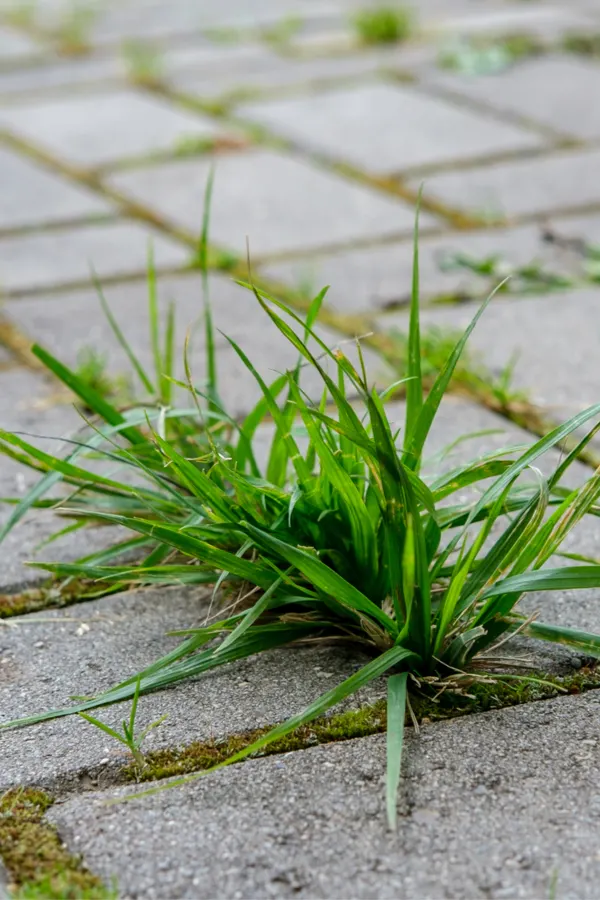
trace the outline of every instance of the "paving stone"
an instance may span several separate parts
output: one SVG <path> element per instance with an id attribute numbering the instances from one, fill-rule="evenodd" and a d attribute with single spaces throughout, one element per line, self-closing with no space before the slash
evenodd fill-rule
<path id="1" fill-rule="evenodd" d="M 66 395 L 58 390 L 57 384 L 47 383 L 41 376 L 21 367 L 0 372 L 0 422 L 3 429 L 19 433 L 48 453 L 57 453 L 65 447 L 60 438 L 74 435 L 84 424 Z M 39 510 L 27 517 L 12 531 L 1 545 L 0 592 L 15 591 L 34 583 L 46 580 L 46 574 L 24 564 L 33 559 L 39 546 L 64 523 L 49 510 Z M 98 550 L 114 537 L 115 532 L 102 534 L 103 528 L 92 531 L 85 529 L 75 533 L 66 540 L 52 545 L 52 558 L 68 561 Z M 36 474 L 4 456 L 0 456 L 0 496 L 18 498 L 38 479 Z M 13 508 L 3 504 L 0 508 L 0 524 L 4 524 Z"/>
<path id="2" fill-rule="evenodd" d="M 506 3 L 500 4 L 494 9 L 482 9 L 481 4 L 464 11 L 454 9 L 448 10 L 449 4 L 443 2 L 440 6 L 440 13 L 434 21 L 432 16 L 431 25 L 442 31 L 463 35 L 481 33 L 492 34 L 522 33 L 533 34 L 550 39 L 560 38 L 566 31 L 588 29 L 593 25 L 593 18 L 584 11 L 540 4 L 521 7 L 517 4 Z"/>
<path id="3" fill-rule="evenodd" d="M 100 278 L 124 276 L 144 273 L 147 267 L 148 247 L 152 244 L 156 269 L 187 265 L 191 252 L 170 239 L 132 222 L 122 221 L 78 228 L 26 234 L 0 240 L 0 290 L 8 293 L 90 281 L 90 266 Z M 35 268 L 30 264 L 35 258 Z"/>
<path id="4" fill-rule="evenodd" d="M 412 228 L 413 212 L 408 206 L 393 198 L 381 195 L 366 187 L 348 181 L 299 158 L 268 150 L 258 150 L 224 156 L 218 158 L 211 216 L 211 238 L 217 244 L 226 245 L 245 259 L 247 236 L 253 258 L 294 250 L 310 249 L 372 237 L 405 233 Z M 114 174 L 108 182 L 125 195 L 144 202 L 166 219 L 195 233 L 199 231 L 203 196 L 212 161 L 195 159 Z M 436 221 L 426 214 L 422 221 L 425 229 Z"/>
<path id="5" fill-rule="evenodd" d="M 281 99 L 243 105 L 238 110 L 240 115 L 312 151 L 324 153 L 334 159 L 345 160 L 365 170 L 379 173 L 438 164 L 538 146 L 543 142 L 541 138 L 515 126 L 498 122 L 487 116 L 476 114 L 420 92 L 414 87 L 382 84 L 373 84 L 321 92 L 316 96 Z"/>
<path id="6" fill-rule="evenodd" d="M 0 166 L 2 190 L 0 192 L 0 229 L 9 229 L 32 225 L 40 225 L 100 215 L 112 211 L 111 204 L 84 188 L 74 184 L 25 158 L 0 147 Z"/>
<path id="7" fill-rule="evenodd" d="M 209 98 L 231 94 L 284 90 L 300 85 L 315 85 L 326 82 L 357 77 L 378 71 L 391 58 L 386 52 L 378 52 L 310 59 L 277 56 L 265 53 L 263 58 L 257 58 L 251 66 L 245 60 L 238 66 L 229 66 L 226 71 L 216 75 L 212 69 L 207 67 L 200 71 L 189 68 L 169 78 L 171 87 L 186 94 Z"/>
<path id="8" fill-rule="evenodd" d="M 14 61 L 40 54 L 40 47 L 30 38 L 16 31 L 1 26 L 0 31 L 0 66 Z"/>
<path id="9" fill-rule="evenodd" d="M 136 788 L 75 797 L 53 807 L 49 816 L 73 852 L 82 852 L 88 865 L 108 882 L 114 876 L 122 894 L 132 897 L 246 897 L 377 898 L 546 897 L 557 887 L 560 896 L 592 900 L 597 894 L 599 822 L 598 786 L 599 704 L 597 691 L 582 696 L 563 698 L 426 726 L 418 737 L 408 730 L 397 833 L 386 831 L 384 798 L 385 736 L 319 746 L 306 751 L 254 760 L 216 772 L 188 785 L 131 802 L 107 806 L 105 800 L 129 796 Z"/>
<path id="10" fill-rule="evenodd" d="M 400 243 L 388 243 L 374 247 L 358 248 L 327 255 L 318 255 L 266 265 L 261 271 L 264 277 L 314 295 L 323 285 L 330 285 L 326 303 L 340 312 L 364 312 L 383 309 L 386 305 L 408 303 L 410 298 L 413 257 L 412 242 L 408 239 Z M 444 264 L 459 253 L 478 261 L 495 255 L 508 265 L 525 265 L 537 260 L 551 272 L 572 272 L 582 265 L 580 257 L 571 252 L 559 250 L 553 245 L 543 241 L 541 229 L 536 226 L 524 226 L 516 228 L 446 233 L 439 236 L 422 238 L 419 244 L 421 297 L 425 300 L 434 296 L 484 297 L 489 289 L 490 280 L 464 269 L 444 269 Z"/>
<path id="11" fill-rule="evenodd" d="M 424 193 L 451 208 L 466 212 L 471 216 L 486 221 L 499 221 L 524 216 L 540 215 L 589 207 L 600 202 L 600 150 L 570 150 L 547 156 L 433 175 L 428 177 Z M 416 190 L 421 182 L 415 180 L 411 187 Z"/>
<path id="12" fill-rule="evenodd" d="M 2 720 L 58 706 L 70 705 L 72 694 L 94 694 L 139 671 L 176 646 L 182 639 L 166 636 L 166 631 L 200 626 L 208 613 L 210 591 L 175 588 L 131 592 L 19 619 L 14 628 L 3 627 L 0 636 L 0 688 Z M 366 658 L 354 651 L 325 648 L 302 648 L 266 653 L 141 699 L 138 724 L 143 727 L 166 713 L 169 719 L 147 737 L 146 750 L 223 736 L 280 721 L 298 711 L 354 671 Z M 21 730 L 0 733 L 3 755 L 0 788 L 23 783 L 40 783 L 48 786 L 77 787 L 89 782 L 81 773 L 105 770 L 105 778 L 128 760 L 106 736 L 75 716 Z M 100 719 L 118 727 L 123 715 L 123 706 L 99 710 Z M 361 694 L 364 701 L 382 695 L 376 685 Z"/>
<path id="13" fill-rule="evenodd" d="M 117 91 L 5 107 L 0 113 L 0 122 L 9 131 L 65 161 L 87 168 L 111 163 L 127 158 L 173 149 L 181 139 L 189 137 L 210 137 L 220 133 L 221 129 L 205 116 L 181 110 L 156 97 L 150 97 L 131 88 Z"/>
<path id="14" fill-rule="evenodd" d="M 600 114 L 593 105 L 589 105 L 589 91 L 600 90 L 600 64 L 573 56 L 550 56 L 525 61 L 497 74 L 471 76 L 431 70 L 426 77 L 429 82 L 485 104 L 495 109 L 521 115 L 534 122 L 549 126 L 561 133 L 581 138 L 597 138 L 600 134 Z"/>
<path id="15" fill-rule="evenodd" d="M 92 346 L 105 357 L 107 369 L 114 374 L 131 373 L 131 365 L 116 343 L 93 290 L 51 297 L 21 298 L 5 302 L 5 316 L 24 334 L 43 345 L 68 365 L 75 365 L 81 352 Z M 211 295 L 215 327 L 240 343 L 264 377 L 270 381 L 297 362 L 297 353 L 259 308 L 253 295 L 226 278 L 216 277 L 212 280 Z M 189 355 L 190 365 L 198 384 L 204 383 L 206 363 L 201 315 L 201 280 L 198 274 L 160 278 L 159 291 L 164 315 L 169 300 L 175 301 L 177 322 L 176 366 L 183 379 L 183 339 L 188 329 L 193 325 L 193 336 Z M 149 371 L 153 370 L 147 308 L 147 288 L 143 282 L 109 286 L 105 294 L 132 348 Z M 217 331 L 219 389 L 228 409 L 233 415 L 247 412 L 260 397 L 260 389 L 221 333 Z M 387 385 L 394 376 L 377 355 L 365 347 L 365 357 L 368 369 L 374 380 Z M 333 347 L 343 343 L 345 352 L 352 358 L 356 353 L 354 343 L 329 329 L 320 328 L 320 335 Z M 317 375 L 307 369 L 303 380 L 306 391 L 321 391 L 321 382 Z"/>
<path id="16" fill-rule="evenodd" d="M 498 298 L 492 302 L 479 322 L 470 340 L 470 346 L 482 356 L 486 365 L 497 374 L 517 356 L 513 372 L 514 386 L 527 390 L 533 400 L 542 405 L 553 418 L 565 418 L 600 401 L 600 383 L 595 362 L 600 332 L 600 319 L 596 287 L 561 293 L 516 299 Z M 479 307 L 479 303 L 464 303 L 456 306 L 423 310 L 423 323 L 460 330 L 466 327 Z M 395 326 L 405 327 L 407 322 L 405 313 L 381 318 L 378 324 L 386 330 Z"/>

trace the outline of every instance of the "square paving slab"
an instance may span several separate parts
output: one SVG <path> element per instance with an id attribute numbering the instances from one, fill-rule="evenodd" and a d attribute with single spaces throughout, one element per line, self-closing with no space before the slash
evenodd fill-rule
<path id="1" fill-rule="evenodd" d="M 438 70 L 428 72 L 425 77 L 429 82 L 484 104 L 489 108 L 519 114 L 534 122 L 551 127 L 558 132 L 579 138 L 590 139 L 600 137 L 600 109 L 589 99 L 600 91 L 600 63 L 571 56 L 542 57 L 517 64 L 502 72 L 488 75 L 460 75 Z"/>
<path id="2" fill-rule="evenodd" d="M 94 194 L 88 189 L 71 183 L 65 178 L 5 148 L 0 146 L 0 230 L 4 230 L 85 218 L 112 212 L 113 208 L 106 200 Z"/>
<path id="3" fill-rule="evenodd" d="M 406 240 L 373 247 L 359 248 L 327 255 L 318 255 L 267 265 L 261 269 L 263 275 L 312 297 L 322 286 L 331 285 L 325 302 L 341 312 L 363 312 L 380 310 L 390 305 L 408 304 L 410 300 L 413 259 L 412 241 Z M 483 230 L 474 232 L 456 232 L 421 238 L 419 246 L 420 266 L 420 293 L 423 300 L 435 297 L 484 298 L 503 276 L 491 279 L 451 264 L 459 254 L 478 263 L 495 256 L 500 260 L 499 268 L 530 264 L 537 260 L 548 272 L 572 272 L 581 267 L 581 257 L 571 251 L 561 250 L 542 240 L 542 231 L 537 225 L 508 229 Z"/>
<path id="4" fill-rule="evenodd" d="M 118 221 L 99 225 L 82 226 L 76 229 L 55 230 L 0 239 L 0 290 L 10 293 L 90 281 L 92 268 L 100 279 L 139 274 L 146 272 L 149 246 L 152 246 L 157 269 L 187 265 L 191 251 L 172 240 L 133 222 Z M 30 263 L 35 258 L 35 267 Z"/>
<path id="5" fill-rule="evenodd" d="M 413 227 L 414 211 L 401 201 L 345 179 L 297 157 L 269 150 L 249 151 L 217 157 L 210 227 L 211 240 L 218 245 L 228 246 L 245 259 L 247 238 L 252 256 L 257 257 L 294 250 L 309 249 L 379 236 L 405 233 Z M 182 161 L 113 174 L 108 183 L 128 197 L 145 204 L 169 221 L 195 234 L 199 234 L 204 192 L 209 174 L 215 161 L 208 159 Z M 426 215 L 421 218 L 424 229 L 436 222 L 433 217 Z"/>
<path id="6" fill-rule="evenodd" d="M 309 150 L 325 154 L 333 159 L 346 161 L 368 172 L 393 172 L 412 167 L 422 167 L 538 146 L 542 143 L 541 138 L 515 126 L 498 122 L 488 116 L 471 112 L 445 101 L 425 95 L 414 88 L 383 84 L 369 84 L 322 92 L 315 96 L 291 98 L 241 106 L 238 111 L 241 116 L 257 123 Z"/>
<path id="7" fill-rule="evenodd" d="M 600 203 L 600 150 L 564 150 L 550 155 L 428 176 L 424 194 L 453 209 L 467 213 L 475 219 L 494 222 L 585 208 Z M 416 191 L 421 182 L 415 180 L 411 185 Z"/>
<path id="8" fill-rule="evenodd" d="M 54 806 L 49 815 L 73 853 L 82 853 L 88 865 L 109 882 L 114 876 L 122 894 L 133 897 L 218 898 L 342 898 L 430 900 L 459 897 L 526 898 L 556 896 L 592 900 L 597 896 L 600 811 L 597 768 L 600 739 L 598 691 L 579 697 L 568 697 L 424 726 L 419 737 L 407 728 L 397 833 L 386 831 L 384 804 L 385 735 L 327 745 L 281 756 L 254 760 L 213 773 L 185 786 L 130 802 L 107 806 L 106 800 L 134 794 L 135 789 L 80 796 Z"/>
<path id="9" fill-rule="evenodd" d="M 89 168 L 160 151 L 174 150 L 178 142 L 187 137 L 212 137 L 223 130 L 205 116 L 182 110 L 162 99 L 148 96 L 131 88 L 89 95 L 9 106 L 0 111 L 0 122 L 7 130 L 52 154 L 61 161 Z"/>

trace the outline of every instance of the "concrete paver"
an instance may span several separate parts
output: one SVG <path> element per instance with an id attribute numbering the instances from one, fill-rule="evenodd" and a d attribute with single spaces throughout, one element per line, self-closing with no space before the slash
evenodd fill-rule
<path id="1" fill-rule="evenodd" d="M 0 286 L 5 293 L 27 291 L 90 281 L 91 267 L 100 279 L 141 274 L 146 270 L 149 249 L 152 245 L 156 269 L 187 265 L 190 257 L 189 249 L 160 234 L 132 222 L 119 221 L 70 229 L 25 234 L 0 240 Z M 36 259 L 35 269 L 31 265 L 31 259 Z"/>
<path id="2" fill-rule="evenodd" d="M 407 168 L 421 167 L 539 146 L 543 140 L 537 135 L 454 106 L 450 103 L 427 96 L 408 86 L 377 84 L 320 92 L 317 98 L 311 96 L 269 101 L 241 106 L 238 111 L 241 116 L 255 122 L 307 149 L 347 161 L 363 170 L 379 173 L 398 172 Z"/>
<path id="3" fill-rule="evenodd" d="M 0 123 L 9 131 L 65 161 L 81 167 L 89 168 L 160 151 L 175 150 L 180 140 L 192 137 L 213 137 L 221 131 L 215 123 L 205 117 L 174 108 L 161 100 L 130 89 L 85 96 L 6 107 L 0 114 Z"/>
<path id="4" fill-rule="evenodd" d="M 409 232 L 413 223 L 413 213 L 408 205 L 362 185 L 349 182 L 336 173 L 326 171 L 301 158 L 266 149 L 259 149 L 248 152 L 223 155 L 216 159 L 216 173 L 211 214 L 211 236 L 215 243 L 230 248 L 242 258 L 246 257 L 247 237 L 252 258 L 289 251 L 316 248 L 323 245 Z M 169 221 L 197 234 L 200 228 L 203 193 L 214 161 L 193 159 L 113 174 L 107 182 L 126 196 L 145 203 Z M 422 221 L 425 229 L 436 220 L 426 214 Z"/>
<path id="5" fill-rule="evenodd" d="M 54 807 L 49 815 L 73 852 L 83 852 L 88 863 L 108 881 L 115 876 L 122 894 L 134 897 L 271 897 L 442 898 L 460 896 L 503 898 L 547 897 L 556 888 L 561 896 L 592 900 L 596 894 L 600 808 L 597 801 L 599 728 L 597 691 L 578 698 L 566 698 L 424 726 L 419 737 L 407 735 L 397 834 L 386 832 L 384 813 L 385 738 L 381 736 L 317 747 L 302 752 L 251 761 L 211 774 L 185 787 L 109 807 L 104 801 L 133 793 L 132 789 L 74 798 Z"/>
<path id="6" fill-rule="evenodd" d="M 95 195 L 87 189 L 76 185 L 4 147 L 0 147 L 0 167 L 2 190 L 0 194 L 0 229 L 12 229 L 78 219 L 112 213 L 113 207 L 104 199 Z"/>
<path id="7" fill-rule="evenodd" d="M 477 101 L 485 107 L 519 114 L 534 122 L 546 125 L 563 134 L 579 138 L 595 139 L 600 135 L 600 115 L 589 101 L 589 91 L 600 89 L 600 65 L 596 62 L 569 56 L 546 56 L 527 61 L 496 74 L 478 77 L 431 70 L 424 76 L 428 82 Z M 552 93 L 548 93 L 548 83 L 554 85 Z"/>

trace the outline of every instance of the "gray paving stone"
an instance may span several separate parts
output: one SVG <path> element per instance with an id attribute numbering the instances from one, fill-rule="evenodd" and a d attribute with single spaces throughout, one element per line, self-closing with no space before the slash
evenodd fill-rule
<path id="1" fill-rule="evenodd" d="M 312 151 L 324 153 L 334 159 L 345 160 L 364 170 L 381 173 L 452 162 L 470 157 L 477 158 L 541 145 L 543 139 L 514 126 L 498 122 L 421 93 L 413 87 L 382 84 L 374 84 L 321 92 L 316 96 L 282 99 L 244 105 L 239 108 L 239 114 Z"/>
<path id="2" fill-rule="evenodd" d="M 0 65 L 4 65 L 14 61 L 33 56 L 38 55 L 41 49 L 38 44 L 26 35 L 5 27 L 0 27 Z"/>
<path id="3" fill-rule="evenodd" d="M 99 215 L 112 212 L 112 206 L 106 201 L 84 188 L 69 182 L 65 179 L 0 146 L 0 174 L 2 189 L 0 193 L 0 229 L 9 229 L 32 225 L 40 225 Z"/>
<path id="4" fill-rule="evenodd" d="M 211 214 L 211 236 L 216 244 L 226 245 L 245 259 L 247 237 L 253 258 L 279 253 L 353 241 L 362 238 L 407 233 L 412 227 L 414 212 L 400 201 L 377 193 L 369 188 L 347 181 L 337 174 L 326 172 L 303 159 L 268 150 L 256 150 L 218 158 Z M 125 195 L 145 203 L 170 221 L 196 234 L 200 226 L 203 193 L 213 161 L 195 159 L 114 174 L 108 182 Z M 422 218 L 425 229 L 436 221 L 427 215 Z"/>
<path id="5" fill-rule="evenodd" d="M 528 391 L 532 399 L 543 406 L 555 418 L 564 418 L 600 401 L 600 383 L 595 362 L 600 332 L 600 321 L 596 287 L 562 293 L 517 299 L 496 298 L 480 320 L 470 340 L 471 347 L 481 355 L 490 369 L 498 373 L 516 356 L 514 371 L 514 385 Z M 460 305 L 423 311 L 423 322 L 461 330 L 470 322 L 479 304 L 468 303 Z M 386 330 L 395 326 L 406 327 L 407 317 L 403 314 L 380 318 L 379 325 Z"/>
<path id="6" fill-rule="evenodd" d="M 413 256 L 412 241 L 406 240 L 401 243 L 388 243 L 375 247 L 359 248 L 324 256 L 319 255 L 266 265 L 261 271 L 264 276 L 310 294 L 315 294 L 323 285 L 331 285 L 326 302 L 340 312 L 363 312 L 380 310 L 387 305 L 406 302 L 410 299 Z M 575 271 L 580 258 L 566 251 L 560 251 L 542 240 L 539 226 L 523 226 L 518 228 L 470 232 L 456 232 L 421 239 L 419 248 L 421 296 L 424 300 L 437 296 L 454 295 L 484 299 L 491 279 L 476 275 L 465 269 L 443 269 L 444 261 L 459 253 L 479 261 L 495 255 L 510 265 L 525 265 L 537 260 L 553 273 Z"/>
<path id="7" fill-rule="evenodd" d="M 93 347 L 105 357 L 108 370 L 116 374 L 127 374 L 132 370 L 123 352 L 118 348 L 93 289 L 66 295 L 7 301 L 5 308 L 8 319 L 30 338 L 41 343 L 68 365 L 75 365 L 82 349 Z M 266 318 L 252 294 L 226 278 L 218 277 L 213 280 L 211 294 L 215 326 L 241 344 L 263 376 L 270 381 L 297 362 L 297 353 Z M 177 322 L 176 366 L 183 379 L 183 341 L 187 330 L 194 326 L 189 356 L 191 367 L 198 385 L 204 384 L 206 367 L 201 310 L 201 284 L 198 274 L 160 279 L 159 291 L 163 312 L 170 300 L 175 300 Z M 111 286 L 104 292 L 133 349 L 149 371 L 153 370 L 147 308 L 147 288 L 143 282 Z M 228 409 L 233 415 L 247 412 L 260 397 L 260 390 L 222 334 L 217 331 L 219 389 Z M 365 358 L 370 374 L 379 383 L 388 384 L 393 375 L 377 355 L 365 347 Z M 347 340 L 331 330 L 321 328 L 320 333 L 330 346 L 337 346 L 344 340 L 344 350 L 352 358 L 356 353 L 352 340 Z M 309 392 L 321 390 L 320 379 L 307 369 L 303 384 Z"/>
<path id="8" fill-rule="evenodd" d="M 145 667 L 176 646 L 182 638 L 167 637 L 166 631 L 201 625 L 209 609 L 210 591 L 175 588 L 135 591 L 13 620 L 14 627 L 3 627 L 0 636 L 0 695 L 2 699 L 2 720 L 58 706 L 70 705 L 72 694 L 93 694 L 109 687 Z M 306 647 L 269 652 L 141 699 L 138 723 L 142 727 L 167 713 L 168 719 L 147 738 L 146 750 L 221 737 L 279 721 L 297 712 L 323 692 L 352 673 L 367 657 L 345 649 Z M 76 717 L 0 734 L 3 756 L 0 788 L 29 782 L 70 789 L 86 784 L 82 773 L 98 771 L 106 780 L 129 758 L 103 734 Z M 121 706 L 99 710 L 100 719 L 118 726 L 125 708 Z M 358 696 L 365 702 L 381 696 L 381 686 L 375 685 Z"/>
<path id="9" fill-rule="evenodd" d="M 0 291 L 10 293 L 90 281 L 90 266 L 102 278 L 143 274 L 147 268 L 148 248 L 152 244 L 156 269 L 187 265 L 191 251 L 164 236 L 132 222 L 122 221 L 78 228 L 26 234 L 0 240 Z"/>
<path id="10" fill-rule="evenodd" d="M 242 58 L 238 64 L 229 65 L 225 71 L 215 73 L 214 67 L 205 67 L 199 71 L 194 67 L 179 71 L 169 78 L 170 85 L 175 89 L 189 95 L 210 98 L 222 95 L 280 91 L 303 85 L 318 85 L 339 80 L 358 78 L 388 66 L 397 65 L 401 59 L 397 50 L 383 49 L 359 53 L 311 58 L 295 57 L 282 57 L 265 49 L 262 55 L 251 61 Z"/>
<path id="11" fill-rule="evenodd" d="M 481 4 L 466 11 L 453 9 L 449 10 L 450 5 L 441 3 L 438 17 L 431 20 L 431 25 L 438 30 L 463 35 L 479 33 L 491 34 L 522 33 L 533 34 L 547 38 L 558 38 L 569 30 L 589 29 L 593 24 L 593 18 L 584 10 L 562 7 L 558 5 L 546 5 L 538 3 L 525 6 L 508 3 L 497 4 L 496 9 L 482 9 Z"/>
<path id="12" fill-rule="evenodd" d="M 562 210 L 584 209 L 600 202 L 600 180 L 600 150 L 569 150 L 546 156 L 428 176 L 424 193 L 451 208 L 466 212 L 471 216 L 486 221 L 501 221 L 518 217 L 558 213 Z M 411 186 L 416 190 L 420 184 L 415 180 Z"/>
<path id="13" fill-rule="evenodd" d="M 205 116 L 181 110 L 156 97 L 150 97 L 131 88 L 103 93 L 9 106 L 0 112 L 0 122 L 7 130 L 52 154 L 63 161 L 88 168 L 159 151 L 174 149 L 180 139 L 191 136 L 213 136 L 223 131 Z"/>
<path id="14" fill-rule="evenodd" d="M 73 798 L 52 808 L 50 818 L 73 851 L 83 853 L 87 863 L 108 881 L 114 875 L 122 893 L 132 897 L 265 897 L 358 898 L 547 897 L 555 880 L 561 897 L 591 900 L 597 895 L 598 854 L 598 695 L 591 693 L 425 726 L 419 738 L 408 730 L 398 829 L 394 835 L 385 829 L 384 804 L 385 736 L 316 747 L 302 752 L 252 761 L 216 772 L 191 784 L 139 800 L 108 806 L 104 801 L 134 793 L 129 789 Z"/>
<path id="15" fill-rule="evenodd" d="M 600 114 L 589 100 L 589 91 L 596 92 L 600 87 L 600 64 L 573 56 L 548 56 L 523 62 L 497 74 L 470 76 L 432 70 L 426 76 L 428 82 L 485 104 L 494 109 L 522 115 L 534 122 L 549 126 L 555 130 L 575 137 L 592 139 L 600 136 Z"/>

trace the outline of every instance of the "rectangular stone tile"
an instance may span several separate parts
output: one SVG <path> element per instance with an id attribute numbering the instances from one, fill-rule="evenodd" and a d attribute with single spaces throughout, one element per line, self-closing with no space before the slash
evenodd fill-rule
<path id="1" fill-rule="evenodd" d="M 0 147 L 0 229 L 10 229 L 33 225 L 40 225 L 94 216 L 112 212 L 113 208 L 106 200 L 56 174 L 5 148 Z"/>
<path id="2" fill-rule="evenodd" d="M 570 697 L 424 726 L 420 735 L 407 734 L 397 833 L 386 830 L 384 798 L 385 736 L 319 746 L 306 751 L 252 761 L 224 769 L 185 786 L 131 802 L 107 805 L 105 800 L 129 796 L 135 788 L 72 798 L 53 807 L 49 815 L 73 853 L 82 853 L 87 864 L 108 882 L 115 877 L 123 894 L 134 897 L 195 897 L 405 898 L 413 900 L 454 897 L 525 898 L 550 896 L 555 881 L 560 896 L 593 900 L 597 893 L 599 817 L 597 764 L 600 737 L 597 692 Z"/>
<path id="3" fill-rule="evenodd" d="M 427 178 L 424 195 L 482 221 L 496 221 L 511 220 L 519 217 L 552 214 L 589 207 L 600 202 L 600 150 L 565 150 L 551 155 L 433 175 Z M 411 186 L 416 190 L 420 184 L 415 180 Z"/>
<path id="4" fill-rule="evenodd" d="M 204 67 L 200 70 L 191 67 L 178 71 L 168 79 L 171 87 L 185 94 L 201 97 L 211 98 L 222 95 L 250 92 L 269 92 L 285 90 L 303 85 L 318 85 L 332 81 L 359 78 L 399 61 L 397 51 L 385 48 L 342 56 L 338 55 L 312 58 L 283 57 L 266 49 L 261 56 L 251 61 L 243 59 L 237 64 L 229 65 L 225 71 L 215 72 L 213 67 Z"/>
<path id="5" fill-rule="evenodd" d="M 17 106 L 6 106 L 0 113 L 0 122 L 8 131 L 53 155 L 60 160 L 86 168 L 109 164 L 126 158 L 174 149 L 179 141 L 188 137 L 212 137 L 223 130 L 205 116 L 182 110 L 162 99 L 145 95 L 133 89 L 122 90 L 83 95 L 71 98 L 31 102 Z"/>
<path id="6" fill-rule="evenodd" d="M 318 255 L 270 264 L 261 269 L 262 275 L 310 295 L 314 294 L 325 285 L 331 285 L 325 303 L 342 312 L 362 312 L 380 310 L 387 305 L 406 303 L 410 300 L 413 258 L 412 240 L 349 250 L 327 255 Z M 452 295 L 482 299 L 494 284 L 492 280 L 463 269 L 444 269 L 445 264 L 459 253 L 480 262 L 495 255 L 509 266 L 529 264 L 537 260 L 551 272 L 571 272 L 581 266 L 580 256 L 559 249 L 543 240 L 538 226 L 523 226 L 517 228 L 445 233 L 440 236 L 422 237 L 419 244 L 421 297 L 425 300 L 437 296 Z"/>
<path id="7" fill-rule="evenodd" d="M 72 694 L 94 694 L 141 670 L 179 644 L 182 638 L 168 637 L 167 631 L 202 625 L 209 610 L 210 590 L 175 587 L 128 592 L 58 610 L 20 617 L 13 628 L 3 627 L 0 637 L 0 689 L 2 721 L 38 711 L 71 704 Z M 142 727 L 166 714 L 167 720 L 147 737 L 146 750 L 211 739 L 275 723 L 299 711 L 323 692 L 346 678 L 367 659 L 355 650 L 305 647 L 270 652 L 216 670 L 205 676 L 140 699 L 138 724 Z M 97 770 L 108 775 L 129 761 L 129 756 L 101 732 L 75 716 L 1 734 L 3 764 L 0 773 L 0 789 L 16 784 L 33 783 L 72 788 L 86 782 L 85 773 Z M 118 728 L 126 707 L 120 706 L 98 710 L 98 717 Z M 358 696 L 365 701 L 381 696 L 381 688 L 375 685 Z"/>
<path id="8" fill-rule="evenodd" d="M 0 291 L 10 293 L 90 281 L 92 266 L 99 278 L 103 278 L 141 274 L 146 271 L 149 245 L 153 247 L 156 269 L 186 265 L 190 257 L 190 251 L 169 238 L 133 222 L 118 221 L 99 225 L 82 226 L 76 229 L 54 230 L 43 233 L 33 233 L 0 239 Z"/>
<path id="9" fill-rule="evenodd" d="M 543 142 L 539 136 L 509 124 L 505 124 L 426 95 L 412 87 L 380 84 L 368 85 L 320 92 L 318 96 L 299 97 L 253 103 L 238 107 L 240 115 L 309 150 L 325 154 L 334 159 L 348 162 L 364 170 L 378 173 L 397 172 L 407 168 L 431 166 L 538 146 Z"/>
<path id="10" fill-rule="evenodd" d="M 5 65 L 17 60 L 39 55 L 42 49 L 36 42 L 29 37 L 21 33 L 3 26 L 0 29 L 0 65 Z"/>
<path id="11" fill-rule="evenodd" d="M 516 113 L 542 125 L 546 125 L 557 131 L 574 137 L 592 139 L 600 136 L 600 114 L 594 104 L 589 103 L 590 90 L 594 95 L 600 88 L 600 64 L 572 56 L 545 56 L 535 59 L 527 60 L 498 73 L 487 75 L 463 75 L 431 69 L 425 76 L 427 82 L 443 89 L 455 92 L 501 112 Z"/>
<path id="12" fill-rule="evenodd" d="M 218 351 L 219 390 L 229 412 L 236 414 L 247 412 L 261 396 L 260 389 L 221 332 L 239 342 L 259 371 L 269 381 L 296 364 L 297 352 L 268 319 L 251 293 L 223 277 L 215 277 L 212 282 L 211 295 Z M 122 350 L 118 347 L 93 290 L 59 296 L 16 299 L 5 304 L 5 316 L 33 341 L 38 341 L 69 366 L 76 365 L 81 351 L 92 347 L 106 358 L 107 371 L 114 375 L 131 374 L 131 367 Z M 206 370 L 200 275 L 161 278 L 158 288 L 163 318 L 170 299 L 176 303 L 177 335 L 175 362 L 179 377 L 183 378 L 183 337 L 191 327 L 193 333 L 188 357 L 194 378 L 199 386 L 205 384 Z M 134 351 L 149 371 L 153 370 L 147 308 L 147 288 L 143 282 L 108 286 L 105 295 Z M 388 383 L 393 375 L 377 355 L 365 348 L 365 359 L 371 375 L 378 383 Z M 344 351 L 352 358 L 357 357 L 354 342 L 328 329 L 320 328 L 320 334 L 332 348 L 344 341 Z M 322 386 L 319 376 L 311 369 L 305 368 L 303 382 L 306 390 L 319 394 Z"/>
<path id="13" fill-rule="evenodd" d="M 600 401 L 600 382 L 596 365 L 597 349 L 600 339 L 600 319 L 597 288 L 590 288 L 548 295 L 518 299 L 496 298 L 487 309 L 474 330 L 469 343 L 473 351 L 477 351 L 491 370 L 498 373 L 516 357 L 513 375 L 515 386 L 527 390 L 534 401 L 543 405 L 549 414 L 562 419 Z M 425 310 L 422 317 L 423 323 L 460 330 L 466 328 L 479 306 L 477 302 Z M 379 326 L 385 330 L 398 326 L 405 329 L 407 321 L 405 313 L 379 318 Z"/>
<path id="14" fill-rule="evenodd" d="M 279 253 L 407 232 L 412 228 L 413 211 L 400 201 L 321 169 L 302 159 L 270 150 L 258 150 L 222 156 L 217 161 L 211 216 L 211 238 L 215 243 L 229 247 L 245 259 L 247 238 L 253 258 Z M 109 184 L 127 196 L 144 203 L 165 218 L 195 234 L 199 231 L 204 190 L 214 161 L 207 159 L 192 159 L 115 174 L 109 178 Z M 433 217 L 425 215 L 422 221 L 425 229 L 434 223 Z"/>

